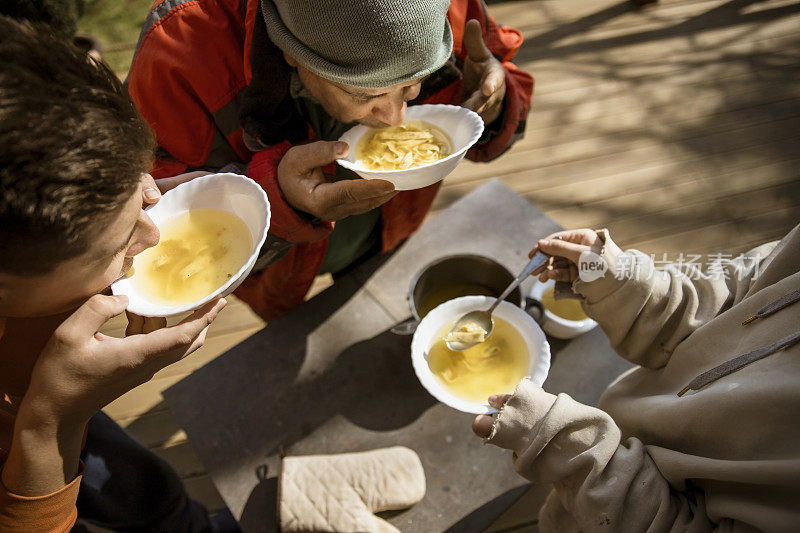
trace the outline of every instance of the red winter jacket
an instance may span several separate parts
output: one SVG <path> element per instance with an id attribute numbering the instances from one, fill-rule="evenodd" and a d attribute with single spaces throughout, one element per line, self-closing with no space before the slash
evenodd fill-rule
<path id="1" fill-rule="evenodd" d="M 288 68 L 277 48 L 267 40 L 257 0 L 159 0 L 145 21 L 129 75 L 128 88 L 134 103 L 156 133 L 160 150 L 152 174 L 158 179 L 198 168 L 216 170 L 230 163 L 249 163 L 248 175 L 266 190 L 272 209 L 271 227 L 259 263 L 268 267 L 251 275 L 235 292 L 264 318 L 271 319 L 301 303 L 322 264 L 333 222 L 314 223 L 293 209 L 285 200 L 276 180 L 277 165 L 290 146 L 313 140 L 313 133 L 303 119 L 293 115 L 294 106 L 288 100 Z M 533 90 L 533 79 L 510 62 L 523 41 L 516 29 L 496 24 L 480 0 L 452 0 L 448 15 L 454 38 L 453 56 L 448 64 L 423 83 L 419 100 L 409 103 L 460 103 L 462 99 L 459 65 L 463 63 L 462 43 L 467 19 L 480 20 L 487 45 L 505 67 L 507 88 L 501 127 L 486 143 L 475 145 L 466 156 L 474 161 L 485 161 L 501 155 L 522 133 Z M 418 228 L 432 204 L 439 183 L 423 189 L 401 192 L 382 206 L 383 250 L 391 250 Z"/>

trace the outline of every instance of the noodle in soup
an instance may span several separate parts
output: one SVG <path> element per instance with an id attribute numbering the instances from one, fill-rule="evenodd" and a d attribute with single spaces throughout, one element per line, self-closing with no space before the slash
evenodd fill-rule
<path id="1" fill-rule="evenodd" d="M 395 170 L 411 168 L 435 162 L 449 155 L 452 151 L 450 140 L 445 132 L 432 124 L 417 120 L 409 120 L 397 126 L 371 130 L 365 134 L 359 142 L 356 149 L 356 160 L 368 170 Z"/>

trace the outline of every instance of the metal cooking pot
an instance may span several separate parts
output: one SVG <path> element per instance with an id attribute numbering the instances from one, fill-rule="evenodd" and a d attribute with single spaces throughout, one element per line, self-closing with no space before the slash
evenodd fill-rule
<path id="1" fill-rule="evenodd" d="M 397 334 L 412 334 L 423 317 L 434 308 L 440 304 L 458 297 L 470 295 L 481 295 L 498 297 L 516 277 L 508 269 L 493 259 L 483 256 L 471 254 L 462 254 L 443 257 L 433 261 L 421 269 L 412 279 L 407 297 L 412 318 L 395 326 L 392 331 Z M 543 314 L 543 309 L 539 301 L 523 297 L 523 290 L 519 287 L 507 296 L 505 300 L 526 310 L 539 323 Z"/>

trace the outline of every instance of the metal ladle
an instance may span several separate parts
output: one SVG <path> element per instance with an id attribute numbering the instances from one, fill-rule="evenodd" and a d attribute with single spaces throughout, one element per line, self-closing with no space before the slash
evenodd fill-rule
<path id="1" fill-rule="evenodd" d="M 496 300 L 487 311 L 472 311 L 462 316 L 454 325 L 450 332 L 458 332 L 463 327 L 469 324 L 475 324 L 485 331 L 484 340 L 491 334 L 493 327 L 492 311 L 525 279 L 534 271 L 547 263 L 549 256 L 537 251 L 524 269 L 517 277 Z M 455 351 L 463 351 L 484 341 L 469 342 L 453 341 L 446 342 L 449 349 Z"/>

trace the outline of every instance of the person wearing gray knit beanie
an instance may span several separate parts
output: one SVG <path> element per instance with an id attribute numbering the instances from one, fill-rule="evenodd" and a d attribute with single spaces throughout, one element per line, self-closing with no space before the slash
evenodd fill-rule
<path id="1" fill-rule="evenodd" d="M 447 104 L 471 108 L 485 120 L 484 135 L 465 156 L 474 161 L 487 161 L 503 154 L 522 135 L 532 96 L 533 79 L 511 62 L 523 42 L 519 30 L 497 24 L 482 0 L 274 0 L 197 2 L 176 0 L 157 4 L 146 19 L 128 79 L 130 95 L 156 132 L 160 145 L 158 167 L 178 173 L 190 168 L 219 169 L 230 163 L 248 166 L 248 175 L 263 187 L 271 202 L 271 227 L 252 279 L 237 292 L 267 321 L 300 303 L 313 277 L 323 272 L 340 276 L 376 253 L 394 248 L 422 224 L 440 185 L 398 193 L 389 181 L 363 179 L 332 163 L 352 148 L 337 139 L 356 123 L 378 128 L 402 123 L 408 105 Z"/>
<path id="2" fill-rule="evenodd" d="M 311 72 L 329 81 L 365 88 L 383 88 L 422 78 L 440 68 L 450 57 L 453 45 L 452 31 L 446 16 L 449 0 L 431 0 L 423 2 L 409 2 L 405 0 L 351 0 L 346 2 L 275 0 L 262 0 L 261 5 L 264 19 L 270 39 L 285 53 Z"/>
<path id="3" fill-rule="evenodd" d="M 420 81 L 443 66 L 452 55 L 453 35 L 447 15 L 450 2 L 446 0 L 411 2 L 407 0 L 352 0 L 345 3 L 332 3 L 326 0 L 260 0 L 263 19 L 270 39 L 283 53 L 287 62 L 296 69 L 304 87 L 314 95 L 334 118 L 344 123 L 355 122 L 374 127 L 382 127 L 399 124 L 404 118 L 406 102 L 416 97 Z M 505 70 L 485 45 L 479 24 L 475 21 L 467 24 L 464 40 L 468 55 L 464 71 L 465 79 L 473 87 L 461 103 L 482 115 L 487 125 L 498 117 L 505 90 Z M 345 99 L 337 98 L 343 91 L 358 100 L 373 100 L 368 114 L 361 113 Z M 383 97 L 381 102 L 375 102 L 376 97 Z"/>

